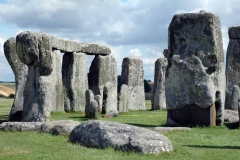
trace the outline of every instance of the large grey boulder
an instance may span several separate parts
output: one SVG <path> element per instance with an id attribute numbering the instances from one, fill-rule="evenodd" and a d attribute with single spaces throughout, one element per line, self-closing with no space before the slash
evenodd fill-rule
<path id="1" fill-rule="evenodd" d="M 230 27 L 228 30 L 229 38 L 230 38 L 227 50 L 226 61 L 226 99 L 225 108 L 228 109 L 237 110 L 237 109 L 236 105 L 232 105 L 232 103 L 238 103 L 238 98 L 236 99 L 235 97 L 235 100 L 233 95 L 234 91 L 234 85 L 240 87 L 240 81 L 239 83 L 240 73 L 240 63 L 238 59 L 240 58 L 240 26 L 235 26 L 237 27 Z"/>
<path id="2" fill-rule="evenodd" d="M 129 91 L 129 104 L 128 109 L 131 110 L 145 110 L 145 102 L 144 85 L 144 81 L 143 77 L 144 73 L 142 60 L 139 58 L 127 57 L 123 59 L 122 65 L 121 80 L 122 84 L 124 84 L 128 85 Z"/>
<path id="3" fill-rule="evenodd" d="M 123 84 L 122 84 L 119 95 L 118 106 L 119 113 L 120 112 L 128 112 L 129 100 L 129 90 L 127 85 Z"/>
<path id="4" fill-rule="evenodd" d="M 223 123 L 223 114 L 225 99 L 225 83 L 224 60 L 221 31 L 219 17 L 209 12 L 202 11 L 198 13 L 175 14 L 169 26 L 168 62 L 165 85 L 167 107 L 168 111 L 168 121 L 174 121 L 177 123 L 184 125 L 203 125 L 207 126 L 212 125 L 219 125 Z"/>
<path id="5" fill-rule="evenodd" d="M 94 95 L 100 95 L 102 98 L 102 103 L 106 100 L 104 96 L 104 87 L 106 92 L 110 92 L 107 97 L 109 106 L 108 111 L 115 110 L 117 110 L 117 64 L 115 59 L 113 56 L 109 55 L 106 56 L 96 55 L 92 62 L 92 63 L 89 70 L 88 79 L 89 85 L 89 89 L 93 91 Z"/>
<path id="6" fill-rule="evenodd" d="M 27 77 L 28 69 L 27 65 L 23 64 L 20 60 L 17 54 L 16 47 L 16 38 L 10 37 L 4 44 L 4 53 L 7 60 L 12 69 L 15 76 L 15 81 L 16 89 L 15 98 L 10 111 L 9 118 L 10 121 L 22 121 L 22 116 L 23 104 L 24 98 L 23 93 Z"/>
<path id="7" fill-rule="evenodd" d="M 154 81 L 154 89 L 153 89 L 151 102 L 152 104 L 152 110 L 166 109 L 166 104 L 165 87 L 165 76 L 167 68 L 168 63 L 167 58 L 158 58 L 155 63 Z"/>
<path id="8" fill-rule="evenodd" d="M 146 153 L 144 154 L 150 153 L 159 154 L 163 152 L 170 152 L 174 150 L 172 144 L 168 138 L 156 132 L 146 129 L 129 125 L 117 123 L 116 122 L 98 121 L 90 121 L 84 122 L 73 129 L 69 137 L 70 141 L 76 143 L 80 144 L 84 146 L 89 147 L 103 148 L 112 147 L 115 149 L 125 151 L 130 151 L 140 153 Z"/>
<path id="9" fill-rule="evenodd" d="M 62 75 L 64 90 L 64 108 L 66 112 L 82 111 L 86 110 L 85 109 L 86 102 L 85 93 L 88 88 L 87 69 L 87 55 L 84 53 L 77 53 L 73 52 L 75 53 L 65 53 L 63 57 L 62 70 Z"/>
<path id="10" fill-rule="evenodd" d="M 224 111 L 224 122 L 228 122 L 232 123 L 240 121 L 239 120 L 239 118 L 238 111 L 226 109 Z"/>
<path id="11" fill-rule="evenodd" d="M 36 131 L 46 133 L 50 133 L 54 135 L 69 135 L 72 130 L 78 125 L 80 124 L 79 122 L 71 120 L 57 120 L 59 121 L 43 122 L 4 122 L 1 124 L 0 125 L 0 130 L 19 131 Z"/>

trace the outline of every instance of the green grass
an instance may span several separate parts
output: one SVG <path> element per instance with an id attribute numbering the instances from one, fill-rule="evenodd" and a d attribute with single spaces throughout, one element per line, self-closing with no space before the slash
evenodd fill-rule
<path id="1" fill-rule="evenodd" d="M 164 134 L 172 141 L 175 150 L 171 153 L 166 153 L 159 155 L 146 155 L 116 151 L 110 148 L 104 150 L 100 149 L 87 148 L 85 147 L 70 143 L 67 136 L 54 136 L 45 133 L 29 132 L 16 132 L 4 131 L 0 132 L 0 159 L 52 159 L 61 160 L 70 159 L 93 160 L 97 159 L 116 160 L 130 159 L 128 160 L 160 159 L 174 159 L 183 160 L 202 159 L 206 160 L 223 159 L 236 160 L 240 159 L 240 130 L 236 129 L 230 129 L 227 127 L 236 127 L 236 123 L 234 124 L 226 124 L 222 126 L 212 127 L 200 127 L 192 128 L 192 131 L 177 131 Z M 103 120 L 120 122 L 134 125 L 150 129 L 157 126 L 164 126 L 166 119 L 166 110 L 154 111 L 146 110 L 148 111 L 132 111 L 127 113 L 121 114 L 117 117 L 109 119 L 103 118 L 101 114 L 99 114 L 99 119 Z M 50 120 L 66 119 L 70 119 L 83 122 L 89 119 L 84 118 L 84 114 L 79 112 L 73 113 L 53 112 Z M 0 99 L 0 116 L 6 120 L 13 100 L 9 99 Z M 150 101 L 146 101 L 146 105 L 149 110 L 150 107 Z"/>

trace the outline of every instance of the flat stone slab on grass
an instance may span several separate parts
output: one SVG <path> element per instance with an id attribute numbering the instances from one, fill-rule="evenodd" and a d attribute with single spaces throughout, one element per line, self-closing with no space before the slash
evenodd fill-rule
<path id="1" fill-rule="evenodd" d="M 158 154 L 162 152 L 170 152 L 174 150 L 173 146 L 169 139 L 165 136 L 158 133 L 157 132 L 142 128 L 125 124 L 96 120 L 92 120 L 90 121 L 84 122 L 73 129 L 71 133 L 69 138 L 71 142 L 76 143 L 88 147 L 93 147 L 100 148 L 104 149 L 108 147 L 112 147 L 117 150 L 128 151 L 147 154 L 149 153 Z"/>
<path id="2" fill-rule="evenodd" d="M 232 123 L 240 121 L 239 120 L 239 118 L 238 111 L 225 109 L 224 112 L 224 122 L 231 122 Z"/>
<path id="3" fill-rule="evenodd" d="M 191 131 L 192 129 L 188 127 L 157 127 L 153 128 L 153 131 L 155 131 L 159 133 L 165 133 L 175 131 Z"/>
<path id="4" fill-rule="evenodd" d="M 5 122 L 1 124 L 0 125 L 0 130 L 19 131 L 37 131 L 46 133 L 50 133 L 56 135 L 70 134 L 73 128 L 80 124 L 81 123 L 76 121 L 70 120 L 57 120 L 59 121 L 45 122 Z"/>

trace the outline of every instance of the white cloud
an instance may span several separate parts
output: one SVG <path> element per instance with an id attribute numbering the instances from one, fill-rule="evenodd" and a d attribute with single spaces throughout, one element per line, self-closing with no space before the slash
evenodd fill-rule
<path id="1" fill-rule="evenodd" d="M 129 52 L 129 55 L 133 57 L 140 57 L 141 59 L 142 55 L 142 52 L 137 48 L 133 49 L 132 48 Z"/>

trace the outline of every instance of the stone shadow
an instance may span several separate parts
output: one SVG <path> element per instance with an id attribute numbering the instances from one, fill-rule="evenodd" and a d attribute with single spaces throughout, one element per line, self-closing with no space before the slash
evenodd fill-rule
<path id="1" fill-rule="evenodd" d="M 184 145 L 182 146 L 188 147 L 203 148 L 218 149 L 240 149 L 240 146 L 213 146 L 199 145 Z"/>

